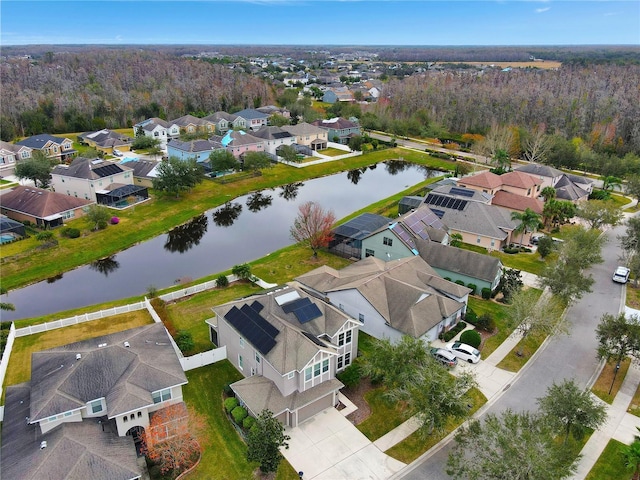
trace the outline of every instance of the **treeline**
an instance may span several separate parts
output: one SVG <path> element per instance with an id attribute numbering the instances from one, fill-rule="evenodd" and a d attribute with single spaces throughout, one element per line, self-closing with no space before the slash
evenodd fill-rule
<path id="1" fill-rule="evenodd" d="M 445 132 L 476 133 L 485 134 L 497 125 L 518 127 L 529 130 L 542 129 L 545 133 L 558 135 L 566 139 L 579 138 L 595 150 L 622 156 L 628 152 L 640 152 L 640 103 L 638 99 L 638 86 L 640 82 L 640 66 L 597 65 L 586 67 L 573 65 L 554 70 L 514 70 L 507 72 L 488 70 L 481 74 L 463 74 L 459 72 L 431 72 L 402 79 L 392 79 L 385 87 L 384 93 L 388 101 L 381 102 L 371 110 L 378 120 L 397 129 L 405 129 L 409 135 L 437 136 Z"/>
<path id="2" fill-rule="evenodd" d="M 16 137 L 44 133 L 57 133 L 128 127 L 147 117 L 176 118 L 187 113 L 211 113 L 217 111 L 232 111 L 272 103 L 271 87 L 262 80 L 223 66 L 149 50 L 123 50 L 99 49 L 75 53 L 45 53 L 37 61 L 15 58 L 7 59 L 0 64 L 0 138 L 9 141 Z"/>

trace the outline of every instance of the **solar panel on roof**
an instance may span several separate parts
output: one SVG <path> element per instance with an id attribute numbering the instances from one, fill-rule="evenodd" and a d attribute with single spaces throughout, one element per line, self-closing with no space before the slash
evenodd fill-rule
<path id="1" fill-rule="evenodd" d="M 458 199 L 456 199 L 452 204 L 451 208 L 458 210 L 460 208 L 458 208 L 460 204 L 462 201 Z"/>
<path id="2" fill-rule="evenodd" d="M 452 187 L 450 190 L 450 194 L 462 196 L 470 198 L 474 196 L 474 190 L 465 188 Z"/>
<path id="3" fill-rule="evenodd" d="M 244 304 L 240 309 L 246 316 L 260 328 L 272 337 L 276 337 L 279 332 L 279 330 L 262 317 L 260 313 L 253 309 L 248 305 Z"/>
<path id="4" fill-rule="evenodd" d="M 308 332 L 303 331 L 302 334 L 308 338 L 317 345 L 322 347 L 326 347 L 326 344 L 310 333 Z"/>
<path id="5" fill-rule="evenodd" d="M 410 235 L 401 224 L 395 224 L 392 229 L 393 232 L 403 241 L 412 248 L 415 248 L 415 244 L 413 240 Z"/>
<path id="6" fill-rule="evenodd" d="M 252 312 L 259 317 L 268 325 L 274 330 L 279 333 L 277 329 L 271 325 L 257 313 L 247 305 L 242 306 L 247 308 L 243 311 L 235 306 L 225 315 L 225 319 L 244 337 L 265 356 L 276 344 L 275 338 L 265 331 L 262 326 L 256 323 L 253 318 L 247 315 L 248 311 Z"/>
<path id="7" fill-rule="evenodd" d="M 433 212 L 440 218 L 442 218 L 445 212 L 441 210 L 437 209 L 432 209 Z"/>
<path id="8" fill-rule="evenodd" d="M 123 171 L 118 165 L 112 164 L 108 164 L 110 165 L 106 165 L 92 169 L 93 172 L 100 177 L 104 177 L 113 175 L 119 173 Z"/>
<path id="9" fill-rule="evenodd" d="M 257 312 L 260 312 L 264 307 L 263 305 L 256 300 L 250 306 L 251 308 Z"/>
<path id="10" fill-rule="evenodd" d="M 286 313 L 290 313 L 311 303 L 310 299 L 306 297 L 302 297 L 304 298 L 299 298 L 291 302 L 285 303 L 287 304 L 282 305 L 283 311 Z"/>
<path id="11" fill-rule="evenodd" d="M 321 316 L 322 316 L 322 313 L 316 304 L 311 303 L 308 305 L 306 305 L 293 311 L 294 315 L 295 315 L 299 322 L 303 324 Z"/>

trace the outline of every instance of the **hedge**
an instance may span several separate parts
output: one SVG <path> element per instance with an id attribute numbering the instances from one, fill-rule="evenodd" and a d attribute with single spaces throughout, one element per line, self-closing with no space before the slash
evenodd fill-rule
<path id="1" fill-rule="evenodd" d="M 443 341 L 447 342 L 451 340 L 453 338 L 459 333 L 467 327 L 467 323 L 463 322 L 465 321 L 460 321 L 455 327 L 448 331 L 442 334 L 441 335 Z"/>
<path id="2" fill-rule="evenodd" d="M 242 425 L 243 420 L 247 417 L 248 413 L 246 409 L 244 407 L 240 406 L 236 406 L 231 412 L 231 414 L 236 424 L 241 425 Z"/>
<path id="3" fill-rule="evenodd" d="M 486 300 L 490 299 L 491 297 L 491 289 L 487 287 L 483 288 L 482 287 L 481 294 L 482 298 Z"/>
<path id="4" fill-rule="evenodd" d="M 233 409 L 237 407 L 239 403 L 236 397 L 230 397 L 224 400 L 224 407 L 227 412 L 230 413 Z"/>
<path id="5" fill-rule="evenodd" d="M 477 331 L 473 330 L 464 331 L 460 337 L 460 341 L 471 346 L 475 348 L 479 348 L 481 341 L 481 336 Z"/>
<path id="6" fill-rule="evenodd" d="M 473 284 L 473 283 L 466 284 L 468 285 L 466 286 L 472 290 L 471 293 L 473 295 L 475 295 L 477 290 L 477 285 Z"/>
<path id="7" fill-rule="evenodd" d="M 256 420 L 254 417 L 248 416 L 247 415 L 242 422 L 242 426 L 244 430 L 249 430 L 256 424 Z"/>

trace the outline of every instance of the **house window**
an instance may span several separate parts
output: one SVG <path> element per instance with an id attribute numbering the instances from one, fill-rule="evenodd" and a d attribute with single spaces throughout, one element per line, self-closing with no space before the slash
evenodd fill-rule
<path id="1" fill-rule="evenodd" d="M 383 244 L 387 246 L 392 246 L 392 239 L 388 237 L 383 237 Z"/>
<path id="2" fill-rule="evenodd" d="M 312 376 L 312 367 L 307 367 L 305 370 L 305 382 L 311 380 Z"/>
<path id="3" fill-rule="evenodd" d="M 242 355 L 239 354 L 238 357 L 238 367 L 241 369 L 239 370 L 243 370 L 243 359 Z"/>
<path id="4" fill-rule="evenodd" d="M 172 398 L 171 394 L 171 390 L 172 389 L 169 388 L 153 393 L 152 394 L 153 403 L 156 404 L 165 401 L 169 400 Z"/>
<path id="5" fill-rule="evenodd" d="M 65 182 L 64 178 L 61 179 L 62 183 L 66 183 Z"/>
<path id="6" fill-rule="evenodd" d="M 345 353 L 344 358 L 344 365 L 346 366 L 350 365 L 351 361 L 351 353 Z"/>
<path id="7" fill-rule="evenodd" d="M 477 242 L 478 244 L 481 243 L 481 237 L 478 236 L 477 238 Z"/>
<path id="8" fill-rule="evenodd" d="M 364 315 L 365 314 L 360 313 L 359 315 L 359 319 L 363 324 L 365 320 Z"/>
<path id="9" fill-rule="evenodd" d="M 338 337 L 338 346 L 343 346 L 345 342 L 345 338 L 344 333 L 340 333 Z"/>
<path id="10" fill-rule="evenodd" d="M 337 360 L 337 369 L 341 369 L 343 366 L 343 356 L 339 356 Z"/>
<path id="11" fill-rule="evenodd" d="M 123 423 L 126 423 L 128 421 L 128 417 L 125 415 L 122 420 L 123 420 Z"/>
<path id="12" fill-rule="evenodd" d="M 293 379 L 295 375 L 295 372 L 292 371 L 287 374 L 287 379 Z"/>
<path id="13" fill-rule="evenodd" d="M 133 413 L 131 414 L 130 415 L 130 420 L 132 420 L 132 422 L 135 418 L 135 414 Z"/>
<path id="14" fill-rule="evenodd" d="M 322 363 L 322 372 L 325 373 L 329 370 L 329 361 L 328 359 L 324 359 Z"/>
<path id="15" fill-rule="evenodd" d="M 137 417 L 140 418 L 142 417 L 142 412 L 140 411 L 137 412 Z"/>
<path id="16" fill-rule="evenodd" d="M 320 375 L 321 371 L 321 365 L 320 363 L 316 363 L 315 365 L 314 363 L 314 377 L 316 377 Z"/>
<path id="17" fill-rule="evenodd" d="M 339 305 L 339 309 L 342 311 L 344 311 L 344 306 L 341 302 Z"/>
<path id="18" fill-rule="evenodd" d="M 494 247 L 495 245 L 495 241 L 493 240 L 491 240 L 491 247 Z"/>
<path id="19" fill-rule="evenodd" d="M 352 341 L 352 331 L 350 330 L 349 329 L 346 333 L 345 342 L 346 344 L 350 344 Z"/>
<path id="20" fill-rule="evenodd" d="M 370 249 L 365 249 L 365 257 L 367 257 L 374 256 L 375 254 L 374 250 Z"/>
<path id="21" fill-rule="evenodd" d="M 90 401 L 91 412 L 94 414 L 99 413 L 103 411 L 103 407 L 102 402 L 101 400 L 96 400 L 91 402 Z"/>
<path id="22" fill-rule="evenodd" d="M 244 348 L 245 346 L 245 342 L 243 338 L 241 336 L 239 339 L 239 344 L 241 348 Z"/>
<path id="23" fill-rule="evenodd" d="M 261 361 L 261 356 L 260 358 L 259 354 L 256 353 L 255 356 L 256 363 L 260 363 Z"/>

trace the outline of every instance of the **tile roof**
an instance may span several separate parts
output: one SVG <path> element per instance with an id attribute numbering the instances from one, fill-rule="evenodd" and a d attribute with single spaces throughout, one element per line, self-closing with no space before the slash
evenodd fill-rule
<path id="1" fill-rule="evenodd" d="M 340 291 L 356 290 L 369 302 L 391 327 L 416 338 L 423 335 L 445 318 L 462 309 L 464 305 L 450 297 L 462 298 L 471 291 L 467 288 L 442 279 L 419 255 L 386 262 L 374 257 L 368 257 L 338 271 L 330 267 L 324 266 L 302 275 L 295 280 L 323 294 Z"/>
<path id="2" fill-rule="evenodd" d="M 491 203 L 493 205 L 504 207 L 512 210 L 524 212 L 528 208 L 536 213 L 541 215 L 544 207 L 544 203 L 541 200 L 512 193 L 505 191 L 498 191 L 494 196 Z"/>
<path id="3" fill-rule="evenodd" d="M 528 189 L 535 186 L 542 184 L 542 181 L 538 178 L 527 173 L 519 171 L 512 171 L 499 175 L 503 185 L 506 185 L 518 188 L 524 189 Z"/>
<path id="4" fill-rule="evenodd" d="M 27 480 L 53 479 L 60 480 L 128 480 L 140 477 L 142 472 L 137 463 L 137 457 L 131 436 L 121 437 L 109 429 L 110 425 L 101 425 L 96 421 L 88 421 L 64 424 L 42 435 L 39 425 L 26 423 L 25 418 L 30 416 L 29 408 L 32 391 L 28 383 L 6 387 L 5 414 L 2 429 L 2 448 L 1 469 L 3 478 Z M 41 448 L 41 441 L 46 441 L 46 448 Z"/>
<path id="5" fill-rule="evenodd" d="M 493 189 L 498 188 L 502 186 L 502 181 L 500 176 L 489 171 L 483 171 L 483 172 L 473 175 L 461 178 L 458 181 L 458 185 L 466 186 L 466 185 L 478 187 L 483 188 Z"/>
<path id="6" fill-rule="evenodd" d="M 61 164 L 56 166 L 52 171 L 52 175 L 56 175 L 91 180 L 95 180 L 118 174 L 132 169 L 126 165 L 100 159 L 91 159 L 83 157 L 77 157 L 68 165 Z"/>
<path id="7" fill-rule="evenodd" d="M 489 282 L 493 281 L 502 269 L 501 261 L 497 258 L 479 253 L 467 250 L 445 245 L 435 242 L 421 239 L 417 242 L 420 256 L 432 267 L 457 273 Z"/>
<path id="8" fill-rule="evenodd" d="M 33 187 L 23 186 L 19 186 L 0 196 L 0 206 L 12 211 L 27 214 L 34 217 L 43 219 L 58 214 L 93 204 L 94 201 L 78 198 L 60 193 Z"/>
<path id="9" fill-rule="evenodd" d="M 39 352 L 32 353 L 30 419 L 35 421 L 73 409 L 85 406 L 87 402 L 103 397 L 107 399 L 107 415 L 111 418 L 125 412 L 153 404 L 151 393 L 166 388 L 187 383 L 186 377 L 164 326 L 159 323 L 144 326 Z M 76 354 L 81 354 L 81 359 L 77 360 Z"/>

